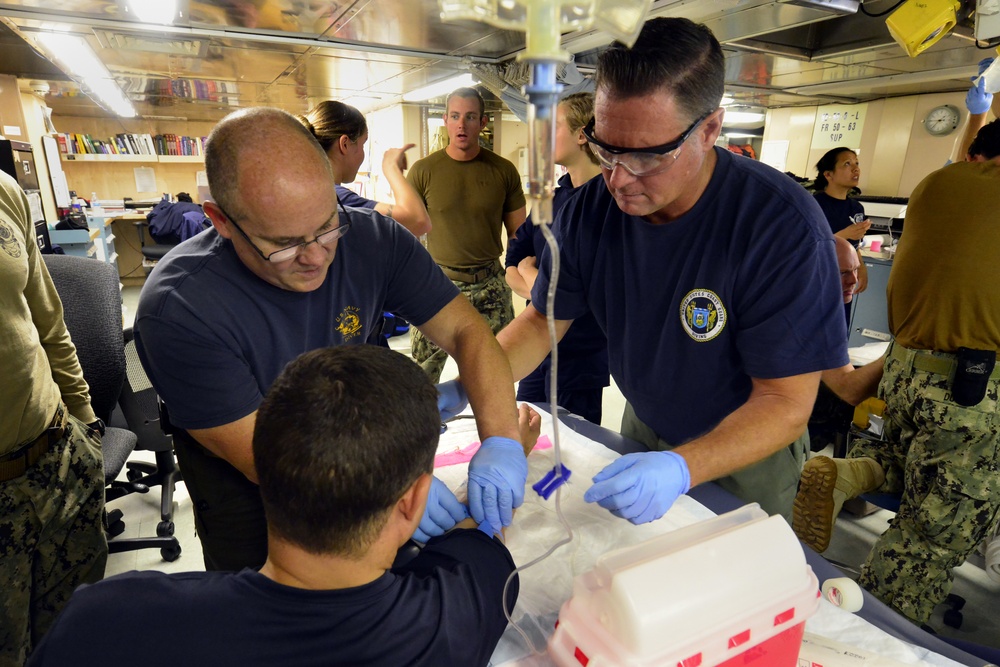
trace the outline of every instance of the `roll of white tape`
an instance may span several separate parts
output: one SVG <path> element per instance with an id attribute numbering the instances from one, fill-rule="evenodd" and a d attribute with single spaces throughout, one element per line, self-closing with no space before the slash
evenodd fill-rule
<path id="1" fill-rule="evenodd" d="M 861 589 L 856 582 L 847 577 L 827 579 L 823 584 L 821 590 L 824 597 L 833 604 L 849 612 L 858 612 L 863 606 L 863 597 Z"/>

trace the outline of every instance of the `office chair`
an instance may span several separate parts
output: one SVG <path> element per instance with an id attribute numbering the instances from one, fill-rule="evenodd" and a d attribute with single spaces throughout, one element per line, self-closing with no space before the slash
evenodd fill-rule
<path id="1" fill-rule="evenodd" d="M 65 323 L 75 346 L 84 377 L 89 386 L 92 408 L 97 416 L 108 423 L 125 383 L 126 363 L 118 273 L 114 266 L 94 259 L 65 255 L 42 255 L 63 305 Z M 102 440 L 107 503 L 131 493 L 147 493 L 149 487 L 136 481 L 120 481 L 116 479 L 138 442 L 138 436 L 130 430 L 108 426 Z M 180 556 L 180 545 L 175 537 L 112 539 L 124 530 L 121 510 L 106 511 L 105 526 L 109 536 L 109 552 L 113 553 L 144 548 L 160 548 L 163 559 L 171 561 Z"/>
<path id="2" fill-rule="evenodd" d="M 161 486 L 161 520 L 156 530 L 158 536 L 165 537 L 174 535 L 173 510 L 173 499 L 176 483 L 182 480 L 181 472 L 177 466 L 173 450 L 172 437 L 166 434 L 162 428 L 158 398 L 142 366 L 135 346 L 132 328 L 124 330 L 126 374 L 119 405 L 129 429 L 138 435 L 137 450 L 154 451 L 155 463 L 130 461 L 126 463 L 126 477 L 131 482 L 148 486 Z"/>
<path id="3" fill-rule="evenodd" d="M 143 257 L 143 261 L 142 265 L 144 274 L 148 275 L 156 263 L 165 256 L 165 254 L 175 247 L 176 244 L 170 244 L 158 243 L 153 239 L 151 233 L 148 243 L 146 239 L 146 235 L 149 225 L 148 221 L 143 220 L 134 222 L 140 242 L 140 251 Z"/>

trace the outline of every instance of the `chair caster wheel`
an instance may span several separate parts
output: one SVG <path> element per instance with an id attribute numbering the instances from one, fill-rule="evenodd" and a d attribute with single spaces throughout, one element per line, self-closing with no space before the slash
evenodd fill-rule
<path id="1" fill-rule="evenodd" d="M 950 609 L 944 612 L 943 619 L 944 624 L 952 628 L 957 629 L 961 627 L 963 620 L 963 614 L 958 609 Z"/>
<path id="2" fill-rule="evenodd" d="M 143 474 L 141 471 L 129 468 L 126 473 L 126 477 L 129 482 L 134 482 L 142 478 Z"/>
<path id="3" fill-rule="evenodd" d="M 168 537 L 174 535 L 174 531 L 175 529 L 173 521 L 162 521 L 158 523 L 156 530 L 157 536 L 162 537 Z"/>
<path id="4" fill-rule="evenodd" d="M 181 548 L 179 545 L 175 547 L 165 547 L 160 549 L 161 556 L 164 561 L 173 562 L 179 558 L 181 554 Z"/>
<path id="5" fill-rule="evenodd" d="M 125 525 L 123 521 L 119 521 L 110 523 L 107 529 L 107 537 L 112 538 L 117 537 L 123 533 L 125 529 Z"/>
<path id="6" fill-rule="evenodd" d="M 107 536 L 110 538 L 116 537 L 124 532 L 126 526 L 123 520 L 123 512 L 117 508 L 106 513 L 105 520 L 105 527 Z"/>

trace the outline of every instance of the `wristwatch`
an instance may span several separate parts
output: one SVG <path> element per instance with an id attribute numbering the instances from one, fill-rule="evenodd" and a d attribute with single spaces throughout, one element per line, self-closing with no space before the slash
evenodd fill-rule
<path id="1" fill-rule="evenodd" d="M 106 426 L 102 419 L 98 418 L 97 420 L 86 425 L 91 429 L 96 430 L 102 436 L 104 436 L 106 432 Z"/>

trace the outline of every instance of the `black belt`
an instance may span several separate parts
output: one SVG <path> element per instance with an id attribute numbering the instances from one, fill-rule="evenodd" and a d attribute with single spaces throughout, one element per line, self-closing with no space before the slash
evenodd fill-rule
<path id="1" fill-rule="evenodd" d="M 474 267 L 465 268 L 444 266 L 439 264 L 439 266 L 443 272 L 450 280 L 468 283 L 477 283 L 498 273 L 499 265 L 499 261 L 493 261 L 487 264 Z"/>
<path id="2" fill-rule="evenodd" d="M 20 446 L 13 452 L 0 456 L 0 482 L 6 482 L 20 477 L 44 455 L 52 445 L 63 437 L 68 426 L 67 412 L 61 403 L 57 408 L 49 427 L 40 435 L 32 441 Z"/>
<path id="3" fill-rule="evenodd" d="M 899 361 L 906 363 L 912 359 L 912 368 L 923 371 L 950 377 L 954 375 L 957 364 L 954 353 L 938 353 L 938 355 L 926 350 L 919 350 L 907 348 L 894 342 L 890 345 L 889 356 Z M 1000 379 L 1000 364 L 997 364 L 990 376 L 991 380 Z M 938 356 L 944 354 L 948 356 Z"/>

